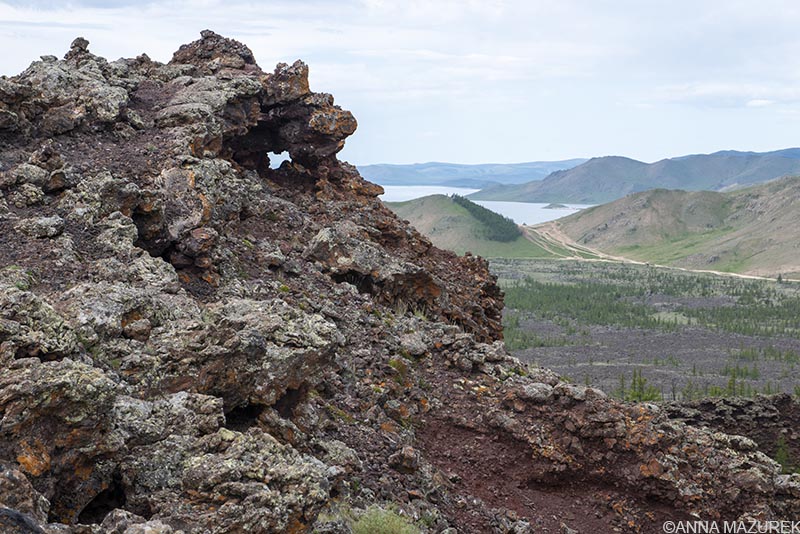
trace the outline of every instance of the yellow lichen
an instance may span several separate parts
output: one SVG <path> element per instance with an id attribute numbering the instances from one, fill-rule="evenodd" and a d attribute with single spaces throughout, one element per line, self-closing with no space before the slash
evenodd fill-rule
<path id="1" fill-rule="evenodd" d="M 16 457 L 22 471 L 37 477 L 50 469 L 51 463 L 51 458 L 45 447 L 37 437 L 32 446 L 28 441 L 23 441 L 20 445 L 21 453 Z"/>

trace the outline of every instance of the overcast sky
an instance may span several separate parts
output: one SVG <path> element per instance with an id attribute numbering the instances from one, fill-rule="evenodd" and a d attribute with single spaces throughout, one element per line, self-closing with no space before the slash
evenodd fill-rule
<path id="1" fill-rule="evenodd" d="M 800 2 L 793 0 L 302 0 L 251 2 L 224 0 L 142 2 L 131 0 L 77 0 L 73 2 L 0 0 L 0 74 L 15 75 L 42 54 L 63 55 L 78 34 L 90 40 L 90 50 L 111 60 L 146 53 L 154 59 L 167 62 L 179 45 L 197 39 L 201 30 L 207 28 L 250 45 L 262 69 L 271 71 L 275 63 L 302 59 L 310 65 L 312 90 L 333 93 L 338 104 L 354 113 L 360 125 L 341 157 L 355 164 L 442 161 L 466 163 L 535 161 L 620 154 L 647 161 L 680 155 L 728 149 L 763 151 L 800 145 Z"/>

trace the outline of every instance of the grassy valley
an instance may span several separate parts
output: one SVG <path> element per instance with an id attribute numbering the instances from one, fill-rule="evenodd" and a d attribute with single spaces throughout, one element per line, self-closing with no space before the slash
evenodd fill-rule
<path id="1" fill-rule="evenodd" d="M 635 401 L 692 400 L 713 397 L 751 397 L 761 394 L 788 393 L 800 395 L 796 374 L 800 367 L 800 285 L 790 280 L 800 272 L 796 222 L 800 203 L 800 178 L 786 178 L 731 192 L 656 190 L 633 194 L 618 201 L 585 210 L 556 221 L 522 229 L 523 235 L 506 241 L 488 238 L 498 220 L 482 218 L 476 209 L 491 213 L 468 201 L 439 195 L 390 205 L 401 217 L 409 220 L 439 246 L 462 253 L 468 250 L 492 259 L 492 268 L 505 292 L 505 343 L 518 358 L 552 369 L 575 382 L 595 386 L 620 399 Z M 702 270 L 780 276 L 778 281 L 718 275 Z"/>
<path id="2" fill-rule="evenodd" d="M 517 357 L 554 370 L 576 382 L 592 385 L 625 400 L 688 400 L 712 396 L 729 397 L 783 392 L 800 394 L 796 371 L 800 370 L 800 286 L 790 283 L 779 283 L 670 270 L 646 266 L 603 262 L 496 260 L 491 263 L 506 293 L 505 342 Z"/>
<path id="3" fill-rule="evenodd" d="M 776 277 L 796 277 L 800 272 L 800 232 L 796 222 L 800 213 L 800 178 L 791 177 L 728 193 L 655 190 L 634 194 L 614 202 L 581 211 L 557 221 L 559 229 L 577 243 L 603 252 L 637 260 L 692 269 L 710 270 Z"/>

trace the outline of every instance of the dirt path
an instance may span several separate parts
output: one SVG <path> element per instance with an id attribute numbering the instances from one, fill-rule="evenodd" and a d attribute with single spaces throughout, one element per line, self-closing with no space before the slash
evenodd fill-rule
<path id="1" fill-rule="evenodd" d="M 564 260 L 617 262 L 641 265 L 645 265 L 687 272 L 712 274 L 743 279 L 777 281 L 775 278 L 703 269 L 693 269 L 657 264 L 609 254 L 603 252 L 578 243 L 564 233 L 557 221 L 551 221 L 536 225 L 522 227 L 525 238 Z M 564 249 L 575 254 L 569 255 L 561 254 L 555 249 Z M 783 279 L 787 281 L 800 281 L 796 279 Z"/>
<path id="2" fill-rule="evenodd" d="M 563 259 L 591 259 L 610 261 L 619 261 L 626 262 L 633 261 L 626 258 L 610 255 L 580 244 L 573 240 L 562 231 L 560 227 L 555 221 L 552 221 L 533 226 L 523 226 L 523 230 L 525 237 L 531 241 L 543 246 L 550 244 L 550 247 L 545 247 L 548 251 L 557 255 L 559 254 L 552 249 L 556 248 L 565 249 L 574 254 L 570 255 L 563 255 Z M 588 258 L 585 256 L 592 256 Z"/>

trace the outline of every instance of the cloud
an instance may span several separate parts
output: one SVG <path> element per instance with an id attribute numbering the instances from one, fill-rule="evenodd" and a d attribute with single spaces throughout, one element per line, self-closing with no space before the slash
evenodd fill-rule
<path id="1" fill-rule="evenodd" d="M 24 28 L 39 29 L 53 28 L 58 29 L 69 29 L 78 31 L 90 29 L 94 30 L 101 29 L 110 29 L 110 25 L 95 24 L 80 22 L 68 23 L 56 21 L 32 21 L 10 20 L 0 20 L 0 28 L 11 29 L 22 29 Z"/>
<path id="2" fill-rule="evenodd" d="M 768 84 L 725 82 L 699 82 L 688 84 L 668 86 L 659 88 L 654 95 L 654 100 L 669 103 L 677 103 L 707 107 L 725 108 L 732 107 L 764 107 L 776 104 L 795 104 L 800 102 L 800 86 L 787 86 L 779 84 Z"/>
<path id="3" fill-rule="evenodd" d="M 41 54 L 64 54 L 74 36 L 85 35 L 93 52 L 111 59 L 145 53 L 158 61 L 167 61 L 180 44 L 196 39 L 205 27 L 247 43 L 267 72 L 277 63 L 303 59 L 310 65 L 312 89 L 333 93 L 340 104 L 353 110 L 369 136 L 354 136 L 346 149 L 361 160 L 444 159 L 440 153 L 463 154 L 461 161 L 492 153 L 493 159 L 534 160 L 540 147 L 553 159 L 610 151 L 611 136 L 605 131 L 611 123 L 621 132 L 663 129 L 658 121 L 692 121 L 709 127 L 695 134 L 730 139 L 729 128 L 714 126 L 723 114 L 745 110 L 749 118 L 762 120 L 758 128 L 742 124 L 742 136 L 764 130 L 764 119 L 800 106 L 800 39 L 800 5 L 791 0 L 763 0 L 756 11 L 747 0 L 673 0 L 669 2 L 570 0 L 274 0 L 267 3 L 248 0 L 163 0 L 159 2 L 128 0 L 0 0 L 0 48 L 15 51 L 0 56 L 0 74 L 15 75 Z M 654 160 L 659 151 L 674 154 L 678 149 L 650 135 L 625 137 L 626 154 Z M 437 136 L 420 141 L 420 131 L 437 131 Z"/>
<path id="4" fill-rule="evenodd" d="M 775 103 L 775 100 L 763 99 L 753 99 L 745 103 L 746 107 L 762 107 L 769 106 Z"/>
<path id="5" fill-rule="evenodd" d="M 77 9 L 85 7 L 113 9 L 121 7 L 134 6 L 141 6 L 155 3 L 155 0 L 146 1 L 138 0 L 73 0 L 69 2 L 62 2 L 55 0 L 5 0 L 3 3 L 16 8 L 28 8 L 40 10 L 51 10 L 64 8 Z"/>

